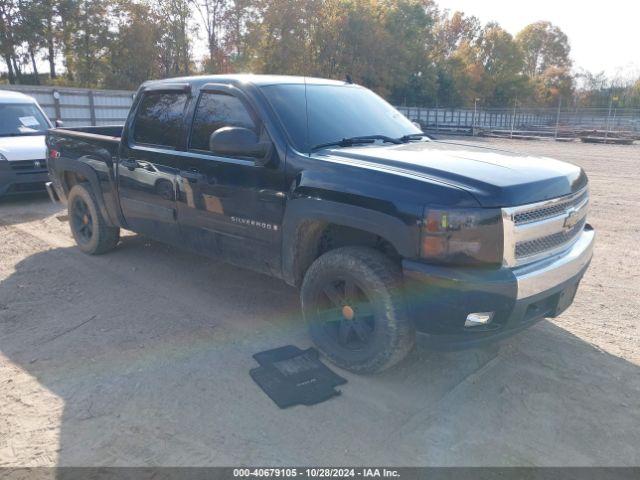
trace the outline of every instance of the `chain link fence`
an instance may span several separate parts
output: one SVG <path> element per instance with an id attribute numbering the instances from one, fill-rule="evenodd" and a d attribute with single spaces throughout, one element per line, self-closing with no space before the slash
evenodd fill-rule
<path id="1" fill-rule="evenodd" d="M 616 143 L 631 143 L 635 140 L 640 140 L 640 109 L 596 108 L 541 108 L 517 106 L 509 108 L 478 108 L 458 109 L 411 107 L 401 106 L 397 109 L 414 121 L 419 123 L 425 131 L 451 134 L 496 136 L 518 138 L 530 138 L 549 137 L 557 139 L 574 139 L 579 138 L 585 141 Z"/>

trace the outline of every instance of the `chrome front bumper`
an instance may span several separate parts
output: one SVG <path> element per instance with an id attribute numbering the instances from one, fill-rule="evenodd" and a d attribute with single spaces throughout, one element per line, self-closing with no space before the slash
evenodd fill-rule
<path id="1" fill-rule="evenodd" d="M 517 282 L 517 300 L 525 299 L 543 292 L 556 285 L 561 284 L 581 272 L 588 264 L 592 258 L 595 233 L 592 227 L 586 225 L 579 237 L 568 249 L 552 257 L 519 267 L 512 270 Z"/>
<path id="2" fill-rule="evenodd" d="M 545 259 L 514 268 L 485 269 L 443 266 L 427 264 L 420 261 L 403 260 L 407 307 L 418 331 L 432 335 L 436 343 L 455 348 L 462 348 L 505 337 L 527 328 L 543 318 L 554 318 L 570 306 L 583 275 L 592 257 L 595 233 L 592 227 L 587 224 L 571 244 L 562 251 Z M 465 322 L 469 314 L 477 312 L 494 312 L 493 320 L 486 326 L 465 328 Z"/>

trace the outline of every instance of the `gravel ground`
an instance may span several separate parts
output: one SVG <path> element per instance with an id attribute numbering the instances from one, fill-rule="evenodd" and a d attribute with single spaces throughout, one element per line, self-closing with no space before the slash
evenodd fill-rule
<path id="1" fill-rule="evenodd" d="M 279 465 L 331 464 L 448 465 L 640 465 L 640 314 L 640 227 L 636 218 L 640 207 L 640 147 L 485 140 L 478 141 L 502 148 L 550 156 L 583 165 L 591 179 L 592 203 L 590 221 L 598 231 L 595 257 L 572 307 L 558 318 L 544 322 L 500 344 L 477 350 L 443 353 L 419 347 L 403 365 L 377 376 L 359 377 L 337 370 L 348 379 L 341 396 L 315 406 L 279 410 L 248 377 L 255 352 L 290 343 L 306 348 L 308 339 L 301 324 L 297 292 L 279 281 L 170 248 L 136 235 L 127 235 L 115 252 L 99 257 L 87 257 L 74 248 L 67 226 L 56 218 L 62 211 L 40 196 L 0 201 L 0 466 Z"/>

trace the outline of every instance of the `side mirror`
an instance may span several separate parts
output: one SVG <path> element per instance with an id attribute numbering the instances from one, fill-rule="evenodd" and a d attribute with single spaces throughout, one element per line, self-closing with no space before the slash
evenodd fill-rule
<path id="1" fill-rule="evenodd" d="M 55 126 L 56 128 L 60 128 L 64 126 L 64 122 L 62 120 L 58 119 L 56 120 L 55 121 Z"/>
<path id="2" fill-rule="evenodd" d="M 210 152 L 224 156 L 239 157 L 249 157 L 266 161 L 272 146 L 271 142 L 261 142 L 255 132 L 249 129 L 241 127 L 229 127 L 220 128 L 211 134 L 209 144 Z"/>

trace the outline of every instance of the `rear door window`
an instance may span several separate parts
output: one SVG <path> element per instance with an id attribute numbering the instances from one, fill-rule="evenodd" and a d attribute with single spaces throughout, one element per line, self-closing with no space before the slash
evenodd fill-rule
<path id="1" fill-rule="evenodd" d="M 134 141 L 137 143 L 176 148 L 182 144 L 183 127 L 185 108 L 188 98 L 186 93 L 178 92 L 159 92 L 145 94 L 137 110 L 133 131 Z"/>
<path id="2" fill-rule="evenodd" d="M 190 144 L 190 149 L 209 151 L 209 141 L 211 134 L 220 128 L 230 126 L 247 128 L 257 132 L 255 123 L 249 112 L 240 99 L 234 96 L 218 93 L 203 93 L 200 98 L 196 111 L 193 123 Z"/>

